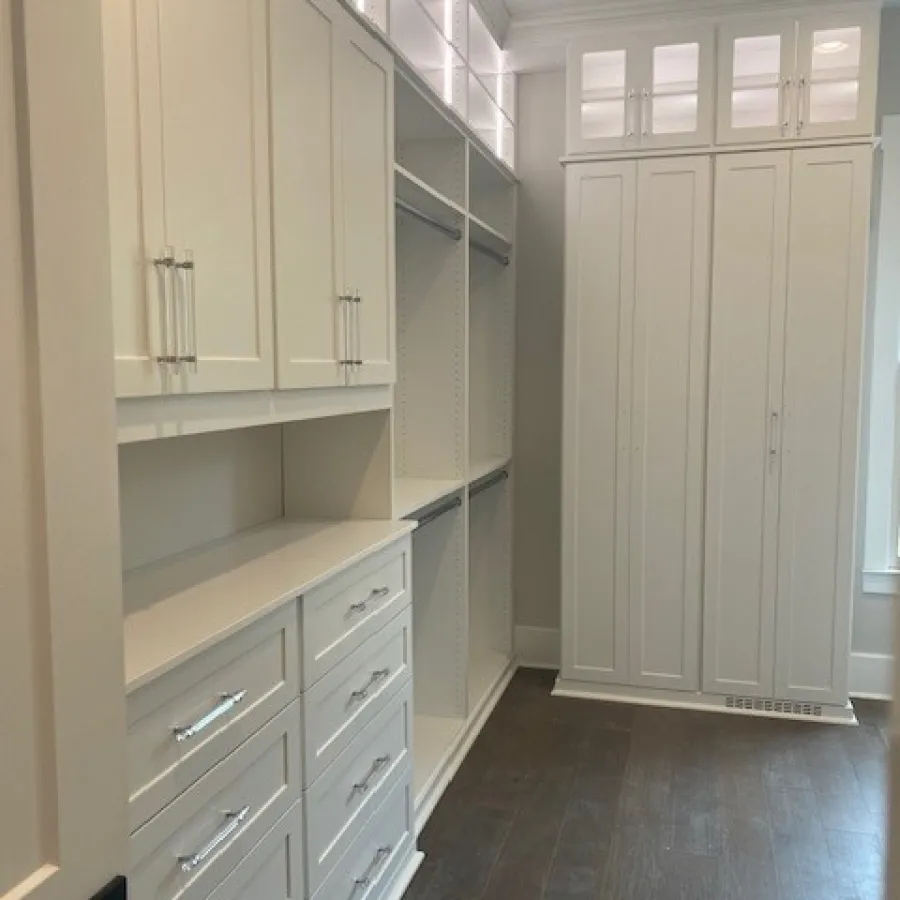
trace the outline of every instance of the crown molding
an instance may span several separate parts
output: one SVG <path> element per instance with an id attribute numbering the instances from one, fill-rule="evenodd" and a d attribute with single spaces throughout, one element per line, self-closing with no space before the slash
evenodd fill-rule
<path id="1" fill-rule="evenodd" d="M 604 0 L 599 4 L 589 6 L 581 4 L 565 7 L 555 12 L 513 16 L 507 31 L 505 45 L 510 66 L 515 72 L 530 72 L 564 68 L 566 46 L 569 41 L 592 31 L 603 32 L 613 29 L 643 29 L 672 27 L 699 20 L 728 20 L 774 14 L 791 15 L 812 10 L 820 12 L 824 9 L 846 10 L 848 5 L 880 9 L 884 4 L 879 0 L 849 0 L 813 3 L 794 0 L 682 0 L 675 9 L 672 0 Z M 900 4 L 900 0 L 890 1 Z"/>

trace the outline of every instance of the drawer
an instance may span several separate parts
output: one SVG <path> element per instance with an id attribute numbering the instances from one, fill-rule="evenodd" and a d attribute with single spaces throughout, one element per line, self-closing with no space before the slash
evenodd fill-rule
<path id="1" fill-rule="evenodd" d="M 385 895 L 386 891 L 409 861 L 414 847 L 414 831 L 411 772 L 407 770 L 406 777 L 397 783 L 348 850 L 341 858 L 333 871 L 318 892 L 313 895 L 314 900 L 374 900 Z"/>
<path id="2" fill-rule="evenodd" d="M 129 897 L 133 900 L 198 900 L 207 896 L 301 796 L 299 766 L 300 700 L 291 705 L 134 834 L 130 838 L 131 871 L 129 879 Z"/>
<path id="3" fill-rule="evenodd" d="M 411 610 L 409 605 L 381 630 L 317 682 L 304 696 L 304 785 L 310 786 L 351 742 L 367 723 L 373 719 L 389 702 L 393 694 L 411 676 Z"/>
<path id="4" fill-rule="evenodd" d="M 302 849 L 303 837 L 301 805 L 299 801 L 252 850 L 224 882 L 209 895 L 209 900 L 304 900 L 305 893 L 302 862 Z"/>
<path id="5" fill-rule="evenodd" d="M 411 767 L 412 683 L 408 680 L 382 712 L 373 719 L 305 794 L 304 805 L 307 824 L 306 874 L 310 892 L 314 893 L 361 830 L 372 813 L 399 778 Z"/>
<path id="6" fill-rule="evenodd" d="M 130 796 L 129 810 L 131 831 L 138 829 L 299 695 L 297 606 L 293 602 L 128 696 L 127 752 Z"/>
<path id="7" fill-rule="evenodd" d="M 379 552 L 301 598 L 302 633 L 303 689 L 306 690 L 328 671 L 381 628 L 410 600 L 411 543 L 409 536 Z"/>

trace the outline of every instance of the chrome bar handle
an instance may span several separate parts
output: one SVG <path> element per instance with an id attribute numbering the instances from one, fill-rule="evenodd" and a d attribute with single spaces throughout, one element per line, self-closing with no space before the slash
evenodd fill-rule
<path id="1" fill-rule="evenodd" d="M 389 587 L 385 586 L 372 590 L 365 600 L 355 603 L 350 604 L 349 609 L 352 612 L 362 612 L 366 610 L 371 601 L 388 595 L 390 591 Z"/>
<path id="2" fill-rule="evenodd" d="M 635 122 L 636 118 L 635 111 L 635 104 L 637 92 L 633 89 L 628 92 L 626 103 L 627 131 L 626 138 L 634 138 L 636 130 Z"/>
<path id="3" fill-rule="evenodd" d="M 230 712 L 233 708 L 244 700 L 247 694 L 246 690 L 220 694 L 220 702 L 211 710 L 191 725 L 187 726 L 173 726 L 172 732 L 176 741 L 180 743 L 193 738 L 218 719 Z"/>
<path id="4" fill-rule="evenodd" d="M 352 691 L 350 696 L 352 700 L 360 700 L 367 697 L 372 687 L 373 687 L 390 676 L 390 668 L 384 668 L 379 670 L 373 671 L 367 683 L 362 688 Z"/>
<path id="5" fill-rule="evenodd" d="M 192 250 L 186 249 L 183 262 L 175 263 L 176 268 L 186 273 L 185 285 L 186 289 L 185 320 L 184 327 L 185 335 L 186 353 L 181 354 L 179 349 L 180 360 L 189 364 L 193 373 L 198 371 L 197 325 L 196 314 L 195 263 Z"/>
<path id="6" fill-rule="evenodd" d="M 780 96 L 780 107 L 781 129 L 783 136 L 787 136 L 788 130 L 791 124 L 791 115 L 789 95 L 790 88 L 793 86 L 793 78 L 790 76 L 782 79 L 782 84 Z"/>
<path id="7" fill-rule="evenodd" d="M 372 861 L 362 876 L 354 879 L 354 883 L 355 887 L 368 887 L 372 882 L 375 875 L 392 852 L 393 847 L 389 845 L 379 847 Z"/>
<path id="8" fill-rule="evenodd" d="M 807 106 L 807 93 L 809 81 L 805 74 L 800 76 L 799 83 L 798 113 L 797 136 L 801 136 L 803 131 L 806 126 Z"/>
<path id="9" fill-rule="evenodd" d="M 155 358 L 160 366 L 174 365 L 177 361 L 177 348 L 174 354 L 169 341 L 172 331 L 171 314 L 173 310 L 174 302 L 170 302 L 169 289 L 169 273 L 175 261 L 173 248 L 166 246 L 158 257 L 152 260 L 154 266 L 162 281 L 161 312 L 161 341 L 160 354 Z"/>
<path id="10" fill-rule="evenodd" d="M 367 793 L 370 787 L 372 779 L 386 766 L 391 762 L 391 755 L 386 755 L 378 757 L 374 760 L 369 770 L 361 782 L 353 784 L 353 793 Z"/>
<path id="11" fill-rule="evenodd" d="M 649 128 L 647 120 L 647 112 L 651 96 L 650 91 L 645 88 L 642 91 L 641 106 L 641 132 L 643 137 L 649 136 Z"/>
<path id="12" fill-rule="evenodd" d="M 202 865 L 215 850 L 230 837 L 238 831 L 249 815 L 251 806 L 247 805 L 236 812 L 225 812 L 226 823 L 202 848 L 192 854 L 179 856 L 178 860 L 181 870 L 186 873 L 190 872 Z"/>
<path id="13" fill-rule="evenodd" d="M 362 352 L 361 321 L 361 308 L 362 298 L 358 291 L 356 291 L 353 298 L 355 313 L 355 347 L 353 353 L 353 365 L 360 367 L 363 365 Z"/>
<path id="14" fill-rule="evenodd" d="M 338 300 L 341 306 L 341 324 L 343 332 L 342 351 L 342 357 L 338 362 L 343 367 L 349 367 L 351 363 L 350 334 L 351 332 L 351 305 L 353 302 L 353 293 L 346 293 L 339 295 Z"/>

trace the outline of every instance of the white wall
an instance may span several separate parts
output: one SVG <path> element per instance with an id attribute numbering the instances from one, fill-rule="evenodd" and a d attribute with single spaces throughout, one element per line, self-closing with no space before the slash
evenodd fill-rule
<path id="1" fill-rule="evenodd" d="M 124 445 L 119 450 L 120 509 L 122 532 L 122 562 L 124 572 L 282 517 L 283 512 L 282 433 L 279 425 Z"/>

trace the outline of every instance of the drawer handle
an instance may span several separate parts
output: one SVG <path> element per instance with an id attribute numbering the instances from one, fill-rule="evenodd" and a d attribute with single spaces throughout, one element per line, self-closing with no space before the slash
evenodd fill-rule
<path id="1" fill-rule="evenodd" d="M 202 848 L 195 853 L 178 857 L 178 861 L 183 872 L 188 873 L 196 869 L 224 842 L 238 831 L 249 815 L 251 806 L 245 806 L 237 812 L 225 812 L 226 823 Z"/>
<path id="2" fill-rule="evenodd" d="M 172 731 L 176 741 L 181 742 L 191 739 L 204 730 L 211 724 L 231 710 L 245 699 L 247 691 L 242 689 L 241 691 L 221 694 L 219 703 L 205 715 L 194 723 L 188 726 L 174 726 Z"/>
<path id="3" fill-rule="evenodd" d="M 391 755 L 385 755 L 375 759 L 364 779 L 360 782 L 353 785 L 353 793 L 366 793 L 369 789 L 373 778 L 386 766 L 391 762 Z"/>
<path id="4" fill-rule="evenodd" d="M 357 613 L 366 611 L 370 602 L 375 599 L 378 599 L 388 595 L 390 591 L 390 587 L 384 586 L 384 587 L 373 589 L 366 600 L 351 604 L 349 608 L 351 612 Z"/>
<path id="5" fill-rule="evenodd" d="M 362 688 L 352 691 L 350 696 L 354 700 L 361 700 L 368 696 L 370 689 L 385 679 L 389 677 L 390 673 L 390 668 L 385 668 L 373 672 L 368 681 Z"/>
<path id="6" fill-rule="evenodd" d="M 375 875 L 392 852 L 393 847 L 390 845 L 378 848 L 375 856 L 363 875 L 355 879 L 354 883 L 356 887 L 368 887 L 372 882 Z"/>

